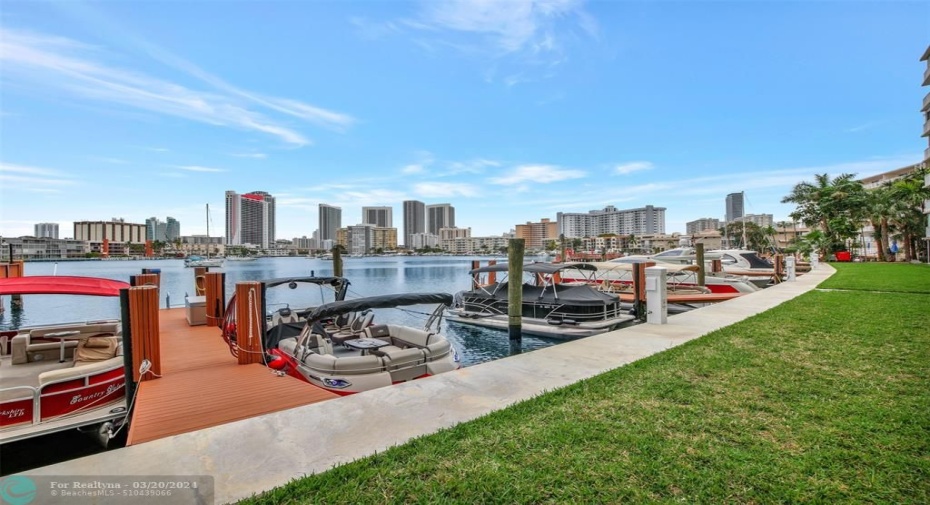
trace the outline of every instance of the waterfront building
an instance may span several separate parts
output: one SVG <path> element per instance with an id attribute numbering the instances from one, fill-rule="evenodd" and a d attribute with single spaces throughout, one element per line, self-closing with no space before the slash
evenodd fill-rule
<path id="1" fill-rule="evenodd" d="M 426 233 L 413 233 L 406 247 L 408 250 L 416 250 L 430 248 L 435 248 L 439 247 L 439 236 L 437 235 Z"/>
<path id="2" fill-rule="evenodd" d="M 34 236 L 38 238 L 46 238 L 59 239 L 59 227 L 58 223 L 39 223 L 34 225 Z"/>
<path id="3" fill-rule="evenodd" d="M 89 252 L 95 252 L 105 255 L 129 255 L 133 244 L 144 247 L 145 239 L 145 225 L 125 222 L 123 218 L 114 218 L 109 221 L 82 221 L 74 222 L 74 240 L 87 242 L 90 248 Z"/>
<path id="4" fill-rule="evenodd" d="M 146 228 L 146 240 L 159 241 L 170 243 L 174 243 L 180 236 L 180 226 L 177 220 L 170 216 L 166 218 L 166 222 L 161 222 L 158 218 L 154 217 L 147 219 L 145 224 Z"/>
<path id="5" fill-rule="evenodd" d="M 634 209 L 618 210 L 613 206 L 608 206 L 601 210 L 591 210 L 587 214 L 579 213 L 557 213 L 558 233 L 568 238 L 583 238 L 606 234 L 627 235 L 660 234 L 665 232 L 665 214 L 666 208 L 649 205 Z"/>
<path id="6" fill-rule="evenodd" d="M 240 246 L 253 245 L 265 249 L 271 249 L 275 241 L 275 230 L 276 226 L 275 217 L 275 198 L 267 192 L 261 191 L 255 191 L 241 195 L 232 190 L 226 190 L 226 237 L 225 244 Z"/>
<path id="7" fill-rule="evenodd" d="M 744 195 L 743 191 L 738 193 L 731 193 L 726 196 L 726 200 L 725 219 L 726 223 L 733 222 L 744 215 Z"/>
<path id="8" fill-rule="evenodd" d="M 47 237 L 21 237 L 17 238 L 5 237 L 0 244 L 0 262 L 8 262 L 12 259 L 30 261 L 37 260 L 59 260 L 85 258 L 91 251 L 88 242 L 71 239 L 62 239 Z M 12 258 L 10 255 L 12 249 Z"/>
<path id="9" fill-rule="evenodd" d="M 925 96 L 922 103 L 921 113 L 923 118 L 923 124 L 922 137 L 927 137 L 928 146 L 924 152 L 924 161 L 930 163 L 930 89 Z M 923 77 L 922 86 L 930 86 L 930 47 L 929 45 L 919 60 L 926 63 L 926 68 L 923 73 Z M 930 222 L 927 227 L 930 228 Z M 930 231 L 927 235 L 930 236 Z"/>
<path id="10" fill-rule="evenodd" d="M 326 249 L 325 245 L 325 241 L 336 241 L 338 230 L 342 228 L 341 223 L 342 214 L 340 207 L 333 206 L 326 204 L 320 203 L 318 216 L 319 224 L 319 240 L 324 243 L 324 249 Z"/>
<path id="11" fill-rule="evenodd" d="M 216 256 L 225 256 L 226 245 L 224 237 L 209 237 L 205 235 L 192 235 L 190 236 L 181 236 L 178 240 L 180 243 L 180 250 L 187 255 Z"/>
<path id="12" fill-rule="evenodd" d="M 772 214 L 746 214 L 741 217 L 736 219 L 736 221 L 747 222 L 753 223 L 762 228 L 765 228 L 773 226 L 774 222 Z"/>
<path id="13" fill-rule="evenodd" d="M 387 206 L 376 207 L 362 206 L 362 224 L 371 224 L 377 227 L 384 228 L 393 228 L 392 208 Z"/>
<path id="14" fill-rule="evenodd" d="M 291 242 L 293 247 L 299 250 L 307 250 L 316 249 L 315 245 L 316 241 L 312 238 L 304 236 L 297 238 L 293 238 Z"/>
<path id="15" fill-rule="evenodd" d="M 455 211 L 453 205 L 446 203 L 441 204 L 425 205 L 426 221 L 426 232 L 437 235 L 439 235 L 439 230 L 443 228 L 455 228 Z"/>
<path id="16" fill-rule="evenodd" d="M 719 230 L 721 226 L 720 220 L 715 218 L 701 218 L 694 221 L 686 222 L 686 234 L 691 235 L 698 234 L 708 230 Z"/>
<path id="17" fill-rule="evenodd" d="M 496 253 L 508 249 L 510 237 L 506 235 L 501 236 L 485 237 L 459 237 L 443 240 L 440 247 L 447 253 L 458 255 L 487 254 Z"/>
<path id="18" fill-rule="evenodd" d="M 548 241 L 558 241 L 559 237 L 558 228 L 558 223 L 550 221 L 548 218 L 542 218 L 539 223 L 528 222 L 524 225 L 519 224 L 515 226 L 515 237 L 520 238 L 525 240 L 525 248 L 528 250 L 544 250 Z"/>
<path id="19" fill-rule="evenodd" d="M 422 202 L 414 200 L 403 201 L 404 240 L 404 246 L 408 249 L 416 249 L 413 244 L 413 235 L 418 234 L 422 234 L 426 232 L 425 204 Z"/>
<path id="20" fill-rule="evenodd" d="M 336 243 L 342 246 L 349 254 L 360 255 L 397 250 L 397 228 L 378 227 L 374 225 L 364 223 L 338 229 Z"/>

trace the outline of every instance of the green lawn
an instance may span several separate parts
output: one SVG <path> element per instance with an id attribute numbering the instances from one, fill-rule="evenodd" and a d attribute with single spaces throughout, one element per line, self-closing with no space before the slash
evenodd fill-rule
<path id="1" fill-rule="evenodd" d="M 826 289 L 840 289 L 916 293 L 930 293 L 930 265 L 924 264 L 896 263 L 830 263 L 838 272 L 820 286 Z"/>
<path id="2" fill-rule="evenodd" d="M 930 503 L 930 294 L 813 291 L 777 308 L 655 356 L 379 454 L 299 481 L 244 502 L 251 503 L 614 503 L 625 502 L 728 503 Z M 910 265 L 843 264 L 830 283 L 834 289 L 852 289 L 856 286 L 899 286 L 899 276 L 927 292 L 930 268 Z"/>

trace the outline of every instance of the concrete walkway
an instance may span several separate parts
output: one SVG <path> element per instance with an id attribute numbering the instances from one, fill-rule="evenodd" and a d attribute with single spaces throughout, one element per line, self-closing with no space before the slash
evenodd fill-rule
<path id="1" fill-rule="evenodd" d="M 824 264 L 794 281 L 784 283 L 744 297 L 670 317 L 667 325 L 640 325 L 462 369 L 458 371 L 377 390 L 167 438 L 37 469 L 26 473 L 32 475 L 214 475 L 216 503 L 232 502 L 286 483 L 301 476 L 319 472 L 480 416 L 668 349 L 771 308 L 811 290 L 836 271 Z"/>

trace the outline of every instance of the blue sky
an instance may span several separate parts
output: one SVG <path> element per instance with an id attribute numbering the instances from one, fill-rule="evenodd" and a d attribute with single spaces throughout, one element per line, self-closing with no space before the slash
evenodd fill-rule
<path id="1" fill-rule="evenodd" d="M 224 191 L 266 191 L 277 197 L 277 239 L 311 234 L 317 227 L 317 205 L 322 202 L 343 207 L 343 226 L 360 223 L 362 205 L 393 205 L 395 226 L 402 232 L 402 200 L 454 204 L 458 227 L 471 227 L 474 236 L 500 235 L 518 224 L 613 205 L 622 209 L 651 205 L 667 207 L 666 231 L 683 231 L 687 220 L 723 216 L 726 193 L 745 191 L 747 213 L 770 213 L 784 220 L 792 209 L 779 203 L 793 185 L 818 173 L 871 175 L 920 161 L 927 142 L 921 136 L 922 65 L 918 60 L 930 41 L 930 2 L 695 2 L 467 1 L 445 2 L 356 1 L 42 2 L 6 0 L 0 12 L 0 236 L 32 235 L 34 222 L 60 222 L 66 238 L 74 221 L 176 217 L 184 235 L 205 233 L 204 204 L 212 208 L 211 236 L 223 232 Z"/>

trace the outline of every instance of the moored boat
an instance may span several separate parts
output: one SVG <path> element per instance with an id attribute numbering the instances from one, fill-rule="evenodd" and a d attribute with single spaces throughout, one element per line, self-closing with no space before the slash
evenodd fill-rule
<path id="1" fill-rule="evenodd" d="M 55 324 L 22 328 L 0 333 L 0 408 L 0 444 L 32 438 L 60 431 L 75 429 L 91 434 L 105 447 L 127 420 L 126 383 L 120 321 L 106 320 Z M 78 295 L 118 297 L 121 289 L 128 289 L 130 284 L 109 279 L 65 276 L 29 276 L 0 279 L 0 294 Z"/>
<path id="2" fill-rule="evenodd" d="M 622 305 L 618 296 L 601 291 L 585 283 L 566 283 L 562 281 L 570 271 L 588 279 L 598 268 L 590 263 L 530 263 L 522 266 L 523 273 L 532 277 L 529 282 L 518 281 L 522 283 L 522 333 L 559 339 L 569 339 L 588 336 L 612 330 L 635 319 Z M 501 330 L 509 329 L 509 284 L 513 279 L 496 280 L 497 273 L 506 274 L 509 270 L 509 264 L 503 263 L 476 268 L 471 271 L 473 289 L 457 293 L 455 306 L 448 311 L 447 320 L 457 323 Z"/>

